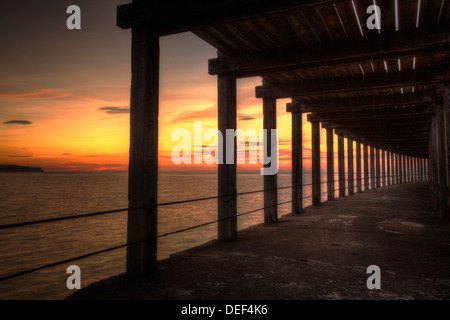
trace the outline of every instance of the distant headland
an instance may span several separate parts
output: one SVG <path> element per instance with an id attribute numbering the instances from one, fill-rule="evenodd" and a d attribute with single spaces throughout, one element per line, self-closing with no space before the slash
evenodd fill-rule
<path id="1" fill-rule="evenodd" d="M 44 172 L 43 169 L 42 169 L 38 167 L 32 167 L 13 165 L 0 165 L 0 172 Z"/>

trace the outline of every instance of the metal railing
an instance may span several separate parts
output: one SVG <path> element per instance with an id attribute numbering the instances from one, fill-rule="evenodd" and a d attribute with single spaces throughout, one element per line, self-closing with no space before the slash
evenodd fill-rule
<path id="1" fill-rule="evenodd" d="M 0 230 L 2 230 L 62 221 L 105 215 L 128 211 L 138 210 L 151 207 L 150 205 L 138 207 L 118 209 L 114 210 L 94 212 L 90 213 L 43 219 L 39 220 L 10 224 L 0 225 Z M 149 238 L 116 246 L 63 260 L 54 262 L 6 276 L 0 277 L 0 282 L 26 275 L 34 272 L 83 259 L 96 255 L 116 250 L 147 241 Z M 225 197 L 246 195 L 260 193 L 267 191 L 280 190 L 313 186 L 314 182 L 297 186 L 287 186 L 274 188 L 243 192 L 232 195 L 215 196 L 156 204 L 157 207 L 161 207 L 187 203 L 197 202 L 217 199 Z M 161 238 L 191 230 L 234 218 L 235 217 L 226 217 L 228 218 L 219 219 L 173 231 L 162 234 L 156 236 L 156 238 Z M 240 217 L 246 215 L 274 207 L 292 203 L 294 200 L 287 201 L 237 214 L 236 217 Z M 411 175 L 411 179 L 407 174 L 402 174 L 403 179 L 403 183 L 419 181 L 423 181 L 427 178 L 428 174 L 417 174 Z M 322 184 L 332 182 L 334 187 L 335 182 L 348 182 L 348 179 L 339 180 L 334 179 L 320 182 Z M 392 175 L 388 178 L 391 180 L 391 185 L 395 185 L 397 180 L 400 175 Z M 362 182 L 369 183 L 363 177 L 353 179 L 353 181 L 360 181 L 362 186 L 364 185 Z M 381 179 L 383 182 L 383 178 L 379 176 L 371 176 L 370 179 Z M 302 197 L 302 201 L 313 197 L 312 193 L 311 195 Z M 321 191 L 321 194 L 326 194 L 330 191 Z M 334 192 L 339 191 L 339 188 L 334 188 Z M 374 188 L 364 189 L 366 191 Z M 424 180 L 420 180 L 421 176 Z"/>

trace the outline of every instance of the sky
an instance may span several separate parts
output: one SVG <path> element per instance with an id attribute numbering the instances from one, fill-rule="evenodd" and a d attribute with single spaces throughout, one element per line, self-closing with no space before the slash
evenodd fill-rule
<path id="1" fill-rule="evenodd" d="M 126 171 L 128 167 L 129 135 L 130 63 L 131 31 L 118 28 L 115 24 L 117 6 L 131 1 L 107 0 L 85 1 L 48 0 L 32 1 L 0 1 L 0 38 L 3 46 L 0 52 L 0 164 L 11 164 L 40 167 L 47 171 Z M 204 131 L 217 128 L 217 78 L 208 74 L 208 59 L 217 57 L 216 49 L 191 33 L 185 33 L 160 38 L 160 106 L 159 129 L 159 170 L 170 170 L 190 168 L 215 169 L 216 165 L 175 165 L 171 159 L 172 150 L 180 141 L 172 141 L 172 133 L 179 128 L 194 133 L 194 121 L 202 121 Z M 261 78 L 238 79 L 238 128 L 262 130 L 262 101 L 255 98 L 255 86 L 261 85 Z M 291 165 L 291 116 L 286 111 L 286 104 L 290 99 L 277 100 L 277 125 L 279 129 L 280 169 L 289 169 Z M 70 16 L 65 10 L 74 3 L 81 8 L 81 30 L 69 30 L 65 23 Z M 310 166 L 310 128 L 304 116 L 304 166 Z M 321 149 L 324 159 L 326 150 L 325 134 L 321 134 Z M 262 167 L 258 165 L 238 165 L 247 168 Z M 192 145 L 192 152 L 198 151 L 201 146 Z M 203 146 L 208 145 L 212 141 L 203 141 Z"/>

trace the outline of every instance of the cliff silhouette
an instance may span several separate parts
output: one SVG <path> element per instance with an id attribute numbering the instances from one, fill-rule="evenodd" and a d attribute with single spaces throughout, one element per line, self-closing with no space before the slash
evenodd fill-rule
<path id="1" fill-rule="evenodd" d="M 13 165 L 0 165 L 0 172 L 44 172 L 41 168 L 37 167 L 32 167 Z"/>

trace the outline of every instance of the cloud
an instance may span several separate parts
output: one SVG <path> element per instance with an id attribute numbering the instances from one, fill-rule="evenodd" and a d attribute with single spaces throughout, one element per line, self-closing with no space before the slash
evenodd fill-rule
<path id="1" fill-rule="evenodd" d="M 128 107 L 124 107 L 108 106 L 110 107 L 105 107 L 99 108 L 99 110 L 104 111 L 109 114 L 126 114 L 130 113 L 130 109 Z"/>
<path id="2" fill-rule="evenodd" d="M 11 121 L 7 121 L 2 124 L 13 124 L 28 125 L 32 124 L 32 122 L 27 120 L 9 120 Z"/>
<path id="3" fill-rule="evenodd" d="M 238 119 L 241 121 L 248 121 L 256 119 L 255 117 L 249 116 L 245 114 L 240 114 L 239 116 L 238 114 Z"/>
<path id="4" fill-rule="evenodd" d="M 175 123 L 185 121 L 201 121 L 209 119 L 213 119 L 217 117 L 217 108 L 214 106 L 201 110 L 187 111 L 179 114 L 173 119 L 172 123 Z"/>

